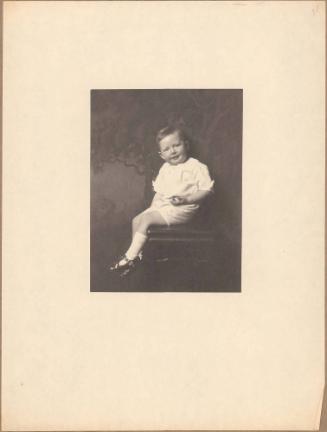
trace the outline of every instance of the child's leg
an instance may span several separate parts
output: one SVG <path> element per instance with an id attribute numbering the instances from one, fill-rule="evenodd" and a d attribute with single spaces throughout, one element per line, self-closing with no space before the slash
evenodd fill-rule
<path id="1" fill-rule="evenodd" d="M 133 260 L 139 256 L 147 240 L 147 229 L 152 225 L 167 225 L 167 223 L 160 213 L 155 210 L 147 212 L 147 211 L 140 214 L 133 219 L 133 236 L 131 244 L 129 248 L 122 259 L 111 267 L 110 266 L 110 270 L 114 271 L 126 268 L 131 262 L 136 263 Z M 126 269 L 126 274 L 131 270 L 131 266 Z"/>
<path id="2" fill-rule="evenodd" d="M 160 213 L 158 211 L 155 210 L 148 212 L 143 212 L 138 215 L 133 219 L 132 224 L 132 236 L 134 237 L 135 233 L 138 232 L 142 233 L 144 235 L 148 234 L 147 233 L 147 229 L 152 225 L 163 225 L 163 226 L 167 225 L 167 223 Z"/>
<path id="3" fill-rule="evenodd" d="M 125 255 L 129 260 L 133 259 L 139 255 L 142 250 L 147 239 L 147 232 L 148 228 L 152 225 L 167 225 L 167 223 L 160 213 L 156 210 L 149 212 L 144 212 L 140 214 L 133 219 L 133 223 L 132 227 L 133 235 L 132 242 L 128 250 Z"/>

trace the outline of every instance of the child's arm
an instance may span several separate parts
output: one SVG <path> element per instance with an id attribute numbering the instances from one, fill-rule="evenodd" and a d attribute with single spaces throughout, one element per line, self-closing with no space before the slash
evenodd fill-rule
<path id="1" fill-rule="evenodd" d="M 183 196 L 176 196 L 171 198 L 170 200 L 171 204 L 178 206 L 178 205 L 193 204 L 197 204 L 199 203 L 205 198 L 212 193 L 210 190 L 200 190 L 196 192 L 195 191 L 192 195 L 181 197 Z"/>

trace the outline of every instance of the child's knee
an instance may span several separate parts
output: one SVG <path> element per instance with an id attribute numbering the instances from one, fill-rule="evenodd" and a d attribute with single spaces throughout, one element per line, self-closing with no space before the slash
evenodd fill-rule
<path id="1" fill-rule="evenodd" d="M 140 223 L 141 219 L 142 216 L 139 214 L 133 218 L 132 222 L 133 226 L 136 226 Z"/>
<path id="2" fill-rule="evenodd" d="M 152 223 L 151 220 L 151 216 L 149 215 L 142 215 L 142 216 L 139 221 L 138 228 L 142 231 L 146 232 L 146 231 Z"/>

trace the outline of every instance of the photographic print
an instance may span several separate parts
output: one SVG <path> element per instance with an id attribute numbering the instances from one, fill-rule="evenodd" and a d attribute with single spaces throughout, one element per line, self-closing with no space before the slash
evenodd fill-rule
<path id="1" fill-rule="evenodd" d="M 91 291 L 154 291 L 241 292 L 242 153 L 242 101 L 243 93 L 241 89 L 166 89 L 160 90 L 91 90 Z"/>

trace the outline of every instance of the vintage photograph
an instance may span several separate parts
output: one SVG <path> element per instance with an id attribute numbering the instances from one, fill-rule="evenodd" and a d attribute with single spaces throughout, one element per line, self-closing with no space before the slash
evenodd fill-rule
<path id="1" fill-rule="evenodd" d="M 241 89 L 129 90 L 99 90 L 91 90 L 91 291 L 189 292 L 241 292 L 242 177 L 242 131 L 243 93 Z"/>
<path id="2" fill-rule="evenodd" d="M 1 398 L 1 431 L 14 431 L 327 431 L 325 347 L 325 248 L 326 244 L 325 213 L 325 78 L 326 4 L 322 1 L 6 1 L 3 8 L 3 186 Z"/>

